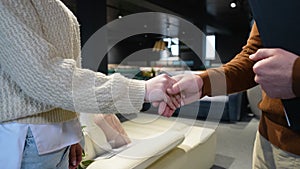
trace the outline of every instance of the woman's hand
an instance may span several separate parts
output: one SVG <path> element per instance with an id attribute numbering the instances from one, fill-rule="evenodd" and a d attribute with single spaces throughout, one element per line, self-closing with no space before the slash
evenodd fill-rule
<path id="1" fill-rule="evenodd" d="M 172 87 L 176 82 L 176 80 L 172 79 L 172 78 L 165 74 L 161 74 L 161 75 L 155 77 L 147 81 L 146 82 L 146 90 L 145 99 L 143 99 L 147 102 L 152 102 L 154 106 L 159 106 L 158 111 L 158 113 L 165 116 L 170 117 L 179 106 L 180 108 L 180 103 L 181 101 L 179 95 L 174 94 L 167 94 L 167 89 Z"/>
<path id="2" fill-rule="evenodd" d="M 77 144 L 71 145 L 69 155 L 69 169 L 76 169 L 80 163 L 82 159 L 82 148 L 78 142 Z"/>

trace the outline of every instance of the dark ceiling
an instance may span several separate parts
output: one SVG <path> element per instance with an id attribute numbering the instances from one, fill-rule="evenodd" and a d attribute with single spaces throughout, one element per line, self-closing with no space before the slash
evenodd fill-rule
<path id="1" fill-rule="evenodd" d="M 185 17 L 191 21 L 195 24 L 200 27 L 205 26 L 208 33 L 233 33 L 239 31 L 243 31 L 249 28 L 249 22 L 251 18 L 250 12 L 247 0 L 236 0 L 237 7 L 231 9 L 230 4 L 234 0 L 146 0 L 150 2 L 171 10 Z"/>
<path id="2" fill-rule="evenodd" d="M 174 14 L 184 18 L 188 20 L 193 23 L 200 28 L 205 32 L 209 34 L 230 34 L 242 32 L 249 31 L 249 24 L 251 20 L 251 16 L 247 0 L 109 0 L 107 2 L 108 6 L 116 6 L 122 10 L 123 10 L 123 13 L 131 13 L 147 11 L 153 11 L 164 12 Z M 230 5 L 231 1 L 236 1 L 237 6 L 235 8 L 231 8 Z"/>
<path id="3" fill-rule="evenodd" d="M 250 30 L 250 25 L 252 18 L 247 0 L 111 0 L 107 0 L 108 22 L 109 22 L 115 19 L 120 15 L 125 15 L 142 12 L 160 12 L 175 15 L 185 19 L 191 22 L 202 30 L 205 34 L 216 34 L 216 50 L 217 50 L 222 62 L 227 62 L 239 52 L 247 40 Z M 173 37 L 178 36 L 178 30 L 182 30 L 179 23 L 178 27 L 167 29 L 169 34 Z M 161 21 L 159 26 L 165 29 L 170 25 L 168 19 L 161 17 Z M 230 3 L 234 1 L 235 1 L 237 6 L 234 8 L 230 8 Z M 139 40 L 142 41 L 143 37 L 141 36 Z M 154 38 L 162 38 L 158 36 Z M 176 30 L 173 33 L 172 30 Z M 177 24 L 170 24 L 175 25 Z"/>

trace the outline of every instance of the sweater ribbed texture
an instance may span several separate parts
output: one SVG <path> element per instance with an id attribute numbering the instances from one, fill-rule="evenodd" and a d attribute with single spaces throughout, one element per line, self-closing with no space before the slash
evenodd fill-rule
<path id="1" fill-rule="evenodd" d="M 0 122 L 11 121 L 21 121 L 27 123 L 49 123 L 66 121 L 77 116 L 71 112 L 98 113 L 128 113 L 137 112 L 141 109 L 144 98 L 145 88 L 145 82 L 127 79 L 118 74 L 110 76 L 106 76 L 100 73 L 81 68 L 80 43 L 79 25 L 74 15 L 58 0 L 0 0 L 0 83 L 1 87 L 0 92 Z"/>

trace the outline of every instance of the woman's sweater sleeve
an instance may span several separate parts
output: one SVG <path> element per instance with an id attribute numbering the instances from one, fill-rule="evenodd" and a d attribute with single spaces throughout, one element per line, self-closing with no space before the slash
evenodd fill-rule
<path id="1" fill-rule="evenodd" d="M 145 82 L 128 79 L 118 74 L 108 76 L 85 69 L 80 68 L 75 65 L 78 65 L 74 59 L 64 58 L 56 49 L 55 45 L 50 43 L 43 37 L 32 29 L 7 9 L 4 8 L 0 10 L 0 61 L 2 70 L 13 82 L 17 84 L 24 93 L 36 101 L 48 104 L 55 107 L 59 107 L 64 109 L 78 112 L 97 113 L 116 113 L 117 111 L 123 113 L 129 113 L 136 112 L 141 109 L 144 100 L 145 86 Z"/>
<path id="2" fill-rule="evenodd" d="M 254 62 L 248 57 L 257 51 L 262 45 L 258 30 L 255 23 L 254 23 L 249 37 L 247 41 L 247 44 L 243 47 L 241 52 L 234 57 L 231 61 L 219 68 L 212 69 L 208 69 L 202 74 L 199 75 L 203 78 L 204 85 L 202 91 L 203 96 L 207 95 L 210 96 L 220 95 L 237 92 L 245 90 L 256 85 L 254 78 L 255 75 L 252 69 Z"/>

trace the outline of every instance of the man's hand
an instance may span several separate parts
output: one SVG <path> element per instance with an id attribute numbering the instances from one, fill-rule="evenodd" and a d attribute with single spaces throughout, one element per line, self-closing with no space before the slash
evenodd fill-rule
<path id="1" fill-rule="evenodd" d="M 159 106 L 158 111 L 158 113 L 164 116 L 170 117 L 179 106 L 180 108 L 180 97 L 167 94 L 167 89 L 172 87 L 172 85 L 177 82 L 166 74 L 162 74 L 160 75 L 155 77 L 151 79 L 146 81 L 146 90 L 145 99 L 143 99 L 147 102 L 152 102 L 155 106 Z"/>
<path id="2" fill-rule="evenodd" d="M 178 75 L 171 77 L 177 81 L 171 88 L 167 90 L 168 94 L 173 95 L 177 94 L 181 94 L 181 105 L 184 105 L 189 104 L 196 101 L 201 98 L 202 93 L 203 81 L 200 76 L 192 74 L 181 74 L 183 75 Z"/>
<path id="3" fill-rule="evenodd" d="M 69 169 L 76 169 L 80 163 L 82 159 L 82 148 L 78 142 L 77 144 L 71 145 L 70 149 L 69 158 Z"/>
<path id="4" fill-rule="evenodd" d="M 256 75 L 255 78 L 256 82 L 261 85 L 262 89 L 266 92 L 269 97 L 274 98 L 287 99 L 295 97 L 295 95 L 292 90 L 292 72 L 294 63 L 298 56 L 292 53 L 285 50 L 275 48 L 277 49 L 260 49 L 254 54 L 250 55 L 250 59 L 258 62 L 253 66 L 253 70 Z"/>

